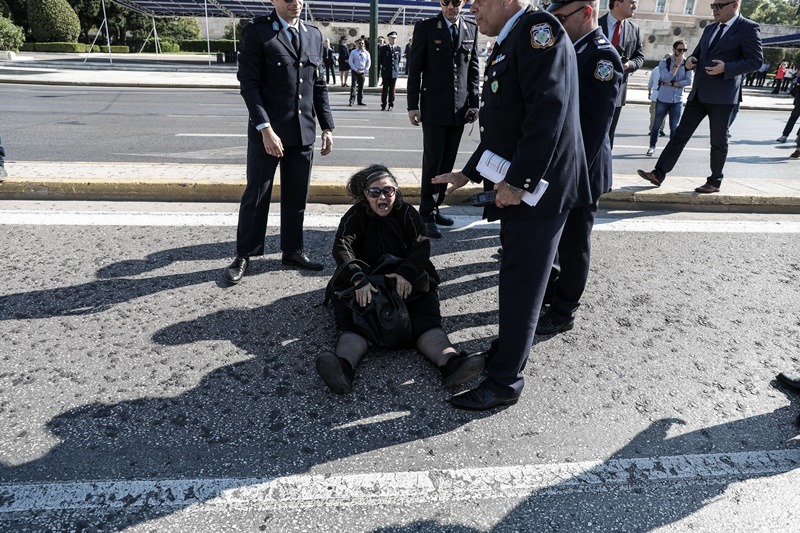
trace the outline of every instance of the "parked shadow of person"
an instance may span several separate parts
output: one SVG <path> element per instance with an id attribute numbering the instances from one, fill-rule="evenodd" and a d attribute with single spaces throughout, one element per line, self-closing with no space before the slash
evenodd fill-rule
<path id="1" fill-rule="evenodd" d="M 163 268 L 179 261 L 191 261 L 212 260 L 219 261 L 222 265 L 228 260 L 234 247 L 234 242 L 212 242 L 214 243 L 199 244 L 157 251 L 149 254 L 145 257 L 140 259 L 126 259 L 104 266 L 97 271 L 97 277 L 101 279 L 108 279 L 137 276 Z M 267 244 L 268 249 L 276 244 L 278 239 L 271 235 L 267 240 L 275 241 Z"/>
<path id="2" fill-rule="evenodd" d="M 241 479 L 242 485 L 292 474 L 327 471 L 323 465 L 385 448 L 450 432 L 485 415 L 455 411 L 446 403 L 450 393 L 442 388 L 437 371 L 413 351 L 376 352 L 365 360 L 353 393 L 343 397 L 331 394 L 314 372 L 314 359 L 320 346 L 334 342 L 334 324 L 328 310 L 320 306 L 324 290 L 316 289 L 252 309 L 226 309 L 159 329 L 152 338 L 157 345 L 186 347 L 185 365 L 193 365 L 192 346 L 208 346 L 207 341 L 228 341 L 246 354 L 247 359 L 218 367 L 186 391 L 167 381 L 160 384 L 164 394 L 109 404 L 94 403 L 69 410 L 47 422 L 46 428 L 60 442 L 40 458 L 18 465 L 0 463 L 0 481 L 7 483 L 30 483 L 68 481 L 178 479 L 226 479 L 229 486 Z M 102 529 L 121 529 L 179 511 L 183 506 L 164 501 L 164 505 L 111 505 L 95 508 L 81 516 L 81 524 Z M 76 512 L 62 510 L 36 515 L 47 527 L 73 529 Z M 14 498 L 0 484 L 0 507 Z M 219 495 L 213 492 L 189 501 L 195 505 Z M 29 527 L 33 518 L 25 516 L 18 522 Z"/>

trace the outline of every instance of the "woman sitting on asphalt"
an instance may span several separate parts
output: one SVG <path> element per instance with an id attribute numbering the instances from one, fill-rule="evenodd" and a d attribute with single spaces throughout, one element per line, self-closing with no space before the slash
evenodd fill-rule
<path id="1" fill-rule="evenodd" d="M 424 231 L 424 223 L 416 209 L 404 201 L 395 178 L 384 165 L 372 165 L 352 175 L 346 189 L 356 203 L 342 217 L 334 241 L 332 253 L 338 267 L 338 275 L 331 280 L 333 290 L 341 291 L 355 286 L 355 301 L 363 308 L 370 303 L 376 290 L 366 278 L 366 274 L 359 265 L 350 262 L 357 259 L 373 267 L 388 253 L 401 260 L 392 273 L 386 274 L 385 278 L 395 285 L 398 294 L 405 301 L 411 323 L 413 341 L 417 349 L 439 368 L 445 387 L 458 386 L 478 375 L 483 370 L 484 362 L 482 355 L 456 351 L 443 329 L 437 286 L 440 279 L 430 259 L 430 242 Z M 333 301 L 335 322 L 339 335 L 334 351 L 324 351 L 316 360 L 317 372 L 333 392 L 342 394 L 351 392 L 355 369 L 369 348 L 369 341 L 356 331 L 352 310 L 334 296 Z M 412 282 L 425 272 L 429 277 L 429 290 L 411 300 Z"/>

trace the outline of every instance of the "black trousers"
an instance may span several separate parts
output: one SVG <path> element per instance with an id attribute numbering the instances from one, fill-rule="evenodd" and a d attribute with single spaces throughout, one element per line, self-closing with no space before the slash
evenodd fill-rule
<path id="1" fill-rule="evenodd" d="M 434 177 L 440 174 L 451 172 L 455 163 L 464 125 L 446 126 L 423 123 L 423 159 L 422 166 L 420 214 L 425 222 L 431 220 L 433 211 L 444 201 L 446 185 L 435 185 L 430 182 Z"/>
<path id="2" fill-rule="evenodd" d="M 590 267 L 591 243 L 591 234 L 598 206 L 598 200 L 589 205 L 574 208 L 569 211 L 559 243 L 556 257 L 550 278 L 555 285 L 554 291 L 555 297 L 550 306 L 551 310 L 565 317 L 573 317 L 579 306 L 588 278 Z"/>
<path id="3" fill-rule="evenodd" d="M 727 134 L 731 115 L 734 109 L 734 104 L 705 104 L 696 97 L 686 103 L 681 120 L 675 133 L 670 139 L 660 156 L 655 166 L 655 174 L 662 180 L 673 169 L 683 150 L 699 125 L 706 116 L 709 120 L 710 136 L 710 163 L 711 175 L 706 180 L 718 188 L 723 178 L 723 168 L 726 160 L 728 149 L 728 141 Z"/>
<path id="4" fill-rule="evenodd" d="M 241 200 L 237 232 L 237 257 L 247 257 L 263 255 L 270 202 L 276 169 L 280 164 L 281 185 L 280 206 L 281 216 L 280 243 L 281 251 L 287 254 L 294 254 L 303 250 L 303 224 L 313 156 L 313 145 L 297 147 L 284 147 L 284 156 L 280 159 L 267 154 L 264 148 L 261 134 L 252 126 L 248 126 L 247 174 L 247 184 Z"/>
<path id="5" fill-rule="evenodd" d="M 4 164 L 5 154 L 6 156 L 5 151 L 2 144 L 2 140 L 0 137 L 0 164 Z"/>
<path id="6" fill-rule="evenodd" d="M 533 342 L 539 315 L 550 272 L 564 225 L 568 215 L 566 211 L 552 217 L 529 220 L 501 220 L 501 238 L 503 253 L 499 276 L 499 336 L 497 340 L 498 351 L 489 361 L 487 369 L 488 375 L 486 386 L 498 394 L 506 396 L 520 394 L 524 385 L 523 370 L 526 364 Z"/>
<path id="7" fill-rule="evenodd" d="M 790 136 L 792 130 L 795 124 L 800 116 L 800 100 L 795 99 L 795 104 L 788 121 L 783 131 L 782 135 L 787 137 Z M 2 160 L 2 147 L 0 144 L 0 160 Z M 800 128 L 798 131 L 798 135 L 800 135 Z"/>
<path id="8" fill-rule="evenodd" d="M 381 106 L 384 109 L 387 105 L 387 98 L 388 100 L 388 106 L 393 107 L 395 99 L 395 89 L 397 78 L 382 78 Z"/>
<path id="9" fill-rule="evenodd" d="M 622 107 L 615 107 L 614 113 L 609 131 L 609 138 L 612 150 L 613 149 L 615 132 L 619 119 Z"/>
<path id="10" fill-rule="evenodd" d="M 359 74 L 357 71 L 353 70 L 352 74 L 350 96 L 350 102 L 351 104 L 355 102 L 357 97 L 357 103 L 363 103 L 363 90 L 365 78 L 365 74 L 363 73 Z"/>
<path id="11" fill-rule="evenodd" d="M 330 82 L 330 77 L 332 77 L 333 81 L 333 83 L 336 83 L 336 74 L 334 64 L 331 62 L 330 64 L 326 64 L 325 67 L 325 74 L 326 84 Z"/>

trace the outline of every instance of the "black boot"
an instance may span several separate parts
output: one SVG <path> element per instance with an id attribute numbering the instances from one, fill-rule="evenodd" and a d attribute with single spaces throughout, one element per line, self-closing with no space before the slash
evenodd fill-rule
<path id="1" fill-rule="evenodd" d="M 340 394 L 346 394 L 352 392 L 352 385 L 354 374 L 354 370 L 348 361 L 337 356 L 332 351 L 324 351 L 316 360 L 316 368 L 320 376 L 333 393 Z"/>
<path id="2" fill-rule="evenodd" d="M 467 352 L 462 350 L 458 354 L 451 356 L 445 364 L 438 369 L 442 375 L 442 379 L 444 387 L 455 387 L 467 382 L 480 374 L 484 367 L 484 359 L 481 354 Z"/>

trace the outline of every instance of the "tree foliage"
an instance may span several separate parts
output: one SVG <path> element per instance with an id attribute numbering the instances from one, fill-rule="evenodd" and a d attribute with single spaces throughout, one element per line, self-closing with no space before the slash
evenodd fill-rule
<path id="1" fill-rule="evenodd" d="M 0 15 L 0 50 L 18 51 L 24 41 L 24 34 L 22 28 L 15 25 L 13 23 L 10 19 Z"/>
<path id="2" fill-rule="evenodd" d="M 32 35 L 37 42 L 76 42 L 80 34 L 80 22 L 78 16 L 66 0 L 28 0 L 28 21 Z"/>
<path id="3" fill-rule="evenodd" d="M 800 24 L 800 0 L 746 0 L 741 3 L 741 12 L 744 16 L 761 24 L 792 25 Z"/>

